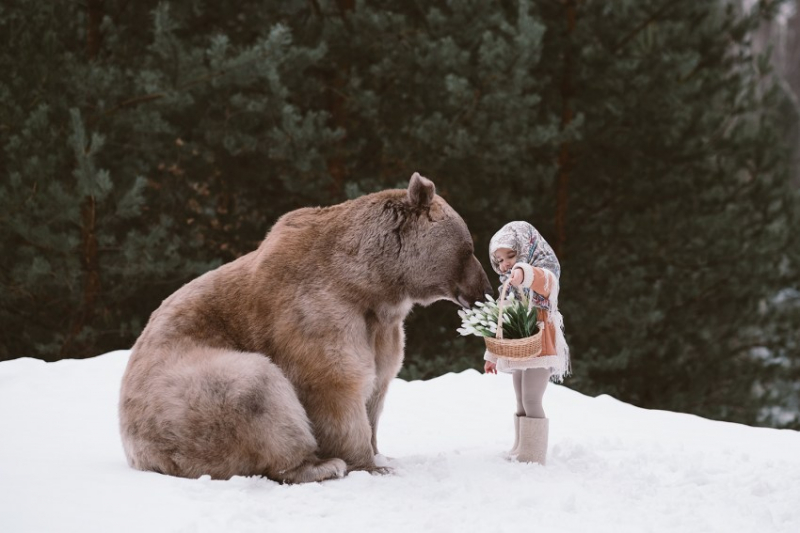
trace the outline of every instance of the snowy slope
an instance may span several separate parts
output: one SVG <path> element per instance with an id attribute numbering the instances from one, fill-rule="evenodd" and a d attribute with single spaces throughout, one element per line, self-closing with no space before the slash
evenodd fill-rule
<path id="1" fill-rule="evenodd" d="M 116 406 L 119 384 L 129 353 L 121 351 L 82 361 L 69 360 L 48 364 L 29 358 L 0 363 L 0 532 L 34 532 L 382 532 L 503 532 L 507 531 L 566 532 L 800 532 L 800 433 L 712 421 L 689 415 L 639 409 L 605 396 L 589 398 L 562 386 L 551 385 L 544 399 L 551 422 L 550 463 L 545 467 L 507 462 L 501 453 L 512 443 L 513 390 L 508 376 L 481 375 L 473 370 L 424 382 L 393 381 L 379 431 L 379 444 L 395 468 L 395 475 L 379 477 L 357 472 L 341 480 L 288 487 L 261 478 L 237 478 L 227 481 L 179 479 L 130 469 L 125 461 L 118 436 Z"/>

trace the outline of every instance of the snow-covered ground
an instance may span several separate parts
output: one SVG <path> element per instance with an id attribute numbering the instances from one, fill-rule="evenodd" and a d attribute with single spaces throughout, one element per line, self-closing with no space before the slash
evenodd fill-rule
<path id="1" fill-rule="evenodd" d="M 379 429 L 379 445 L 395 468 L 395 474 L 381 477 L 356 472 L 341 480 L 287 487 L 262 478 L 235 478 L 229 481 L 189 480 L 136 471 L 127 467 L 118 436 L 116 408 L 119 384 L 129 353 L 121 350 L 88 360 L 69 360 L 48 364 L 29 358 L 0 363 L 0 532 L 37 532 L 374 532 L 646 532 L 800 532 L 800 432 L 747 427 L 677 413 L 643 410 L 605 396 L 590 398 L 562 386 L 550 385 L 544 404 L 552 423 L 548 466 L 509 463 L 501 453 L 511 445 L 513 392 L 509 376 L 482 375 L 474 371 L 446 375 L 426 382 L 393 381 Z"/>

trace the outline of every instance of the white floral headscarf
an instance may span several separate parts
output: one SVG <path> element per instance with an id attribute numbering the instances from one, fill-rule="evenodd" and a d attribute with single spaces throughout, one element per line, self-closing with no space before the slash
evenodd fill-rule
<path id="1" fill-rule="evenodd" d="M 491 265 L 494 271 L 500 275 L 501 285 L 510 277 L 510 271 L 504 274 L 500 272 L 499 262 L 495 256 L 496 251 L 501 248 L 513 249 L 517 256 L 517 261 L 526 263 L 532 266 L 545 269 L 553 273 L 557 280 L 560 276 L 560 264 L 552 248 L 532 225 L 524 221 L 514 221 L 506 224 L 490 239 L 489 252 Z M 534 305 L 544 309 L 550 309 L 549 300 L 533 292 Z M 524 289 L 524 294 L 527 298 L 530 294 L 529 289 Z M 518 296 L 522 296 L 518 289 L 514 289 Z"/>

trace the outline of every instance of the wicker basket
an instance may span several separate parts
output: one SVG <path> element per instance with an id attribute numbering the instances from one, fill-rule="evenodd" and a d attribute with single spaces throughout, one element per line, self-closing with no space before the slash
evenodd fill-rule
<path id="1" fill-rule="evenodd" d="M 504 283 L 500 299 L 498 301 L 499 312 L 498 315 L 498 325 L 496 334 L 496 338 L 488 337 L 484 337 L 485 344 L 488 352 L 495 356 L 509 359 L 520 360 L 530 359 L 540 356 L 542 351 L 544 327 L 539 327 L 539 331 L 535 335 L 520 339 L 502 339 L 503 306 L 510 278 Z"/>

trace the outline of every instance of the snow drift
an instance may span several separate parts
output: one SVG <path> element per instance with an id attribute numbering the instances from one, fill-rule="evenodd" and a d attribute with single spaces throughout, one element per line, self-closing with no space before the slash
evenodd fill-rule
<path id="1" fill-rule="evenodd" d="M 545 397 L 545 408 L 551 420 L 548 466 L 509 463 L 502 455 L 512 442 L 513 388 L 507 375 L 483 375 L 473 370 L 421 382 L 393 381 L 379 429 L 379 446 L 396 472 L 386 477 L 355 472 L 344 479 L 289 487 L 261 478 L 235 478 L 225 481 L 179 479 L 131 469 L 126 464 L 119 439 L 116 410 L 119 385 L 129 353 L 121 350 L 91 359 L 48 363 L 26 358 L 0 363 L 0 529 L 4 532 L 333 532 L 480 532 L 489 531 L 586 532 L 800 532 L 800 433 L 719 422 L 684 414 L 640 409 L 606 396 L 586 397 L 564 386 L 551 385 Z"/>

